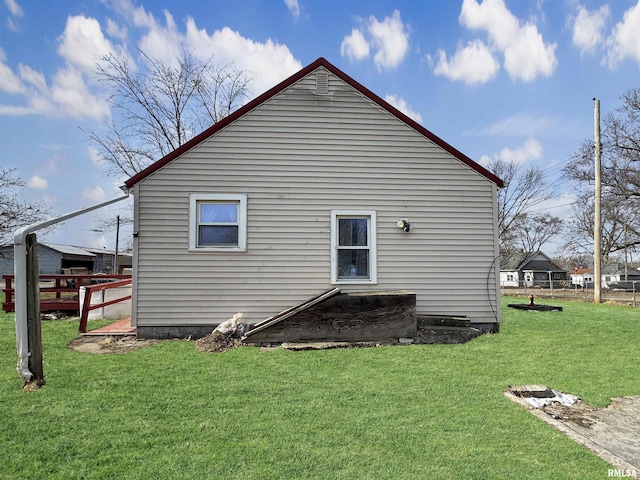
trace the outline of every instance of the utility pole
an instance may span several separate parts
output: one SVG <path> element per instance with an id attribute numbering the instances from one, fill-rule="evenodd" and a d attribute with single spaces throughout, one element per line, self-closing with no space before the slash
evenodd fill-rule
<path id="1" fill-rule="evenodd" d="M 28 344 L 30 355 L 28 361 L 29 370 L 34 374 L 30 382 L 35 382 L 35 386 L 39 387 L 45 384 L 43 368 L 43 351 L 41 327 L 40 308 L 39 274 L 38 263 L 38 245 L 35 233 L 29 233 L 26 238 L 26 242 L 27 291 L 27 320 Z"/>
<path id="2" fill-rule="evenodd" d="M 601 303 L 601 265 L 602 261 L 601 257 L 602 253 L 601 244 L 602 235 L 601 214 L 601 153 L 600 118 L 600 102 L 594 97 L 594 130 L 595 152 L 595 194 L 594 225 L 594 303 Z"/>
<path id="3" fill-rule="evenodd" d="M 116 233 L 115 244 L 115 256 L 114 260 L 113 273 L 115 274 L 119 274 L 118 267 L 119 243 L 120 218 L 118 214 L 117 219 Z"/>

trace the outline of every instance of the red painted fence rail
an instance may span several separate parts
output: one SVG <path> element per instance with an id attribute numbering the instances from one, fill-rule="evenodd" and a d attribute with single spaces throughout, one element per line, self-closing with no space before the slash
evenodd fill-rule
<path id="1" fill-rule="evenodd" d="M 79 293 L 80 287 L 124 280 L 131 280 L 131 275 L 110 274 L 76 275 L 50 274 L 43 274 L 38 276 L 41 283 L 40 292 L 40 308 L 42 312 L 51 311 L 63 311 L 80 313 L 79 300 L 80 296 Z M 13 312 L 15 308 L 13 283 L 14 275 L 3 275 L 5 286 L 2 291 L 5 293 L 5 300 L 2 307 L 5 312 Z M 49 283 L 53 283 L 53 286 L 43 286 L 43 282 Z"/>
<path id="2" fill-rule="evenodd" d="M 130 285 L 132 282 L 131 278 L 123 280 L 88 286 L 85 287 L 85 293 L 79 325 L 79 333 L 86 333 L 87 324 L 89 312 L 92 310 L 108 306 L 131 299 L 131 295 L 125 296 L 115 299 L 93 305 L 91 303 L 92 294 L 99 291 Z"/>

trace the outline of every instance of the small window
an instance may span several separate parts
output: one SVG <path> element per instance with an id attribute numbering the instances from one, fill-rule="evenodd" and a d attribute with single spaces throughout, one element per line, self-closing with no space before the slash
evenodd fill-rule
<path id="1" fill-rule="evenodd" d="M 207 251 L 246 251 L 246 195 L 193 194 L 190 197 L 190 221 L 189 244 L 190 250 Z"/>
<path id="2" fill-rule="evenodd" d="M 331 218 L 332 252 L 331 257 L 332 283 L 376 283 L 377 279 L 376 264 L 376 214 L 372 211 L 340 211 L 334 210 Z"/>

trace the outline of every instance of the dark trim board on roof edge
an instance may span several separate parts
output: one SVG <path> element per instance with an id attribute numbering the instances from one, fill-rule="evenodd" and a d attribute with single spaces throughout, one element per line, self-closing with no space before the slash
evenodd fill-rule
<path id="1" fill-rule="evenodd" d="M 496 184 L 500 189 L 504 186 L 503 181 L 492 173 L 431 132 L 333 65 L 321 56 L 314 62 L 299 71 L 210 127 L 173 151 L 126 181 L 124 185 L 127 189 L 134 187 L 137 183 L 169 163 L 208 138 L 235 121 L 269 99 L 304 77 L 319 67 L 324 67 L 346 83 L 431 141 L 477 172 Z"/>

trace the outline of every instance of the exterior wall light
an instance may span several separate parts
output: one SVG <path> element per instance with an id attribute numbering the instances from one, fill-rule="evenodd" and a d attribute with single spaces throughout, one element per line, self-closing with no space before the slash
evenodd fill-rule
<path id="1" fill-rule="evenodd" d="M 404 219 L 402 219 L 397 222 L 397 227 L 402 229 L 406 232 L 410 232 L 411 228 L 412 228 L 411 225 L 408 220 Z"/>

